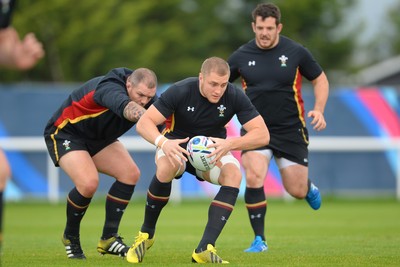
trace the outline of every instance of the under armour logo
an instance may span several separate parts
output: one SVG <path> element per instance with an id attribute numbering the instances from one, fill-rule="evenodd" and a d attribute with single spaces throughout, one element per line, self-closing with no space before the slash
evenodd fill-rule
<path id="1" fill-rule="evenodd" d="M 194 112 L 194 107 L 192 107 L 188 106 L 187 109 L 187 111 L 191 111 Z"/>
<path id="2" fill-rule="evenodd" d="M 222 216 L 221 219 L 223 221 L 227 221 L 226 217 L 224 216 Z"/>
<path id="3" fill-rule="evenodd" d="M 261 214 L 259 214 L 253 215 L 253 214 L 249 217 L 252 218 L 250 219 L 261 218 Z"/>
<path id="4" fill-rule="evenodd" d="M 82 216 L 85 214 L 85 211 L 84 211 L 80 213 L 76 212 L 74 214 L 75 217 Z"/>
<path id="5" fill-rule="evenodd" d="M 124 213 L 125 209 L 122 209 L 118 208 L 117 207 L 116 212 L 120 212 Z"/>
<path id="6" fill-rule="evenodd" d="M 249 61 L 248 64 L 250 66 L 255 66 L 255 62 L 256 63 L 253 59 L 253 61 Z"/>
<path id="7" fill-rule="evenodd" d="M 151 205 L 147 202 L 146 201 L 146 206 L 151 207 L 149 208 L 155 209 L 156 207 L 156 205 Z"/>

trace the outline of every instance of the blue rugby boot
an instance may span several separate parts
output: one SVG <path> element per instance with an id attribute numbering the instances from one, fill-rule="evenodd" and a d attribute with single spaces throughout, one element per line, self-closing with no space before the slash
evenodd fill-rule
<path id="1" fill-rule="evenodd" d="M 310 185 L 310 189 L 305 199 L 307 199 L 306 200 L 312 209 L 317 210 L 320 208 L 322 200 L 321 197 L 319 190 L 312 182 Z"/>
<path id="2" fill-rule="evenodd" d="M 268 250 L 268 246 L 266 242 L 267 241 L 263 241 L 261 236 L 256 236 L 250 247 L 247 249 L 243 251 L 246 252 L 251 252 L 255 253 L 267 251 Z"/>

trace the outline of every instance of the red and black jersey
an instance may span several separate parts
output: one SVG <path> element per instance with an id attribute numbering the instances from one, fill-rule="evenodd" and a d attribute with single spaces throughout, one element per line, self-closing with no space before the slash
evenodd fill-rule
<path id="1" fill-rule="evenodd" d="M 191 77 L 178 82 L 169 87 L 154 104 L 154 105 L 167 120 L 165 132 L 165 136 L 172 139 L 191 137 L 198 135 L 202 135 L 212 137 L 226 138 L 226 126 L 235 114 L 240 123 L 244 124 L 259 115 L 259 114 L 249 100 L 245 95 L 242 90 L 229 83 L 225 92 L 218 103 L 210 103 L 206 98 L 201 95 L 199 88 L 199 79 L 196 77 Z"/>
<path id="2" fill-rule="evenodd" d="M 228 60 L 231 71 L 230 81 L 232 82 L 241 76 L 243 88 L 253 104 L 264 119 L 266 124 L 271 132 L 279 132 L 285 129 L 295 127 L 305 127 L 304 103 L 302 97 L 302 76 L 311 81 L 315 79 L 322 73 L 322 69 L 313 57 L 311 53 L 303 46 L 284 36 L 280 36 L 279 42 L 277 46 L 271 49 L 260 49 L 256 44 L 254 39 L 243 45 L 230 56 Z"/>
<path id="3" fill-rule="evenodd" d="M 135 123 L 128 120 L 123 116 L 123 110 L 130 101 L 126 87 L 127 78 L 132 72 L 132 70 L 124 68 L 113 69 L 104 76 L 99 76 L 88 81 L 79 88 L 72 92 L 66 100 L 62 104 L 60 108 L 56 111 L 48 122 L 44 134 L 47 135 L 56 134 L 60 131 L 64 131 L 67 133 L 80 138 L 90 140 L 112 140 L 119 137 L 133 127 Z M 146 110 L 155 100 L 157 95 L 145 106 Z"/>

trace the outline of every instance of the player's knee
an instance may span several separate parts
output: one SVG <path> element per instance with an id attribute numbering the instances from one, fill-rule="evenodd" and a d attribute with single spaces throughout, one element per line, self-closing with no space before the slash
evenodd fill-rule
<path id="1" fill-rule="evenodd" d="M 237 168 L 237 166 L 230 165 L 229 168 L 223 168 L 219 178 L 219 184 L 225 186 L 230 186 L 234 187 L 239 188 L 241 183 L 242 178 L 242 174 L 239 168 Z"/>
<path id="2" fill-rule="evenodd" d="M 304 199 L 306 197 L 307 191 L 302 188 L 298 187 L 296 188 L 291 188 L 289 189 L 288 187 L 287 191 L 291 196 L 297 199 Z"/>
<path id="3" fill-rule="evenodd" d="M 11 176 L 11 171 L 7 170 L 1 171 L 3 170 L 0 170 L 0 191 L 3 191 L 6 186 L 7 181 Z M 0 168 L 1 169 L 1 166 Z"/>
<path id="4" fill-rule="evenodd" d="M 83 181 L 78 185 L 77 186 L 78 191 L 84 196 L 87 197 L 92 197 L 95 193 L 98 187 L 99 182 L 98 179 L 88 179 L 84 181 Z"/>
<path id="5" fill-rule="evenodd" d="M 11 176 L 11 169 L 8 164 L 7 162 L 3 165 L 0 164 L 0 189 L 4 189 L 7 181 Z"/>
<path id="6" fill-rule="evenodd" d="M 140 169 L 135 165 L 132 165 L 120 175 L 118 175 L 120 176 L 115 178 L 122 183 L 134 185 L 135 184 L 139 181 L 141 173 Z"/>
<path id="7" fill-rule="evenodd" d="M 246 176 L 246 186 L 252 188 L 256 188 L 261 187 L 265 184 L 261 181 L 261 182 L 257 179 L 253 178 L 255 177 Z"/>
<path id="8" fill-rule="evenodd" d="M 260 175 L 254 172 L 246 172 L 246 185 L 249 187 L 259 187 L 263 186 L 264 182 L 264 176 L 262 175 Z"/>
<path id="9" fill-rule="evenodd" d="M 137 167 L 135 167 L 131 169 L 130 174 L 130 178 L 136 185 L 136 182 L 138 182 L 140 178 L 141 172 L 139 168 Z"/>
<path id="10" fill-rule="evenodd" d="M 242 180 L 242 175 L 240 171 L 239 172 L 239 173 L 234 175 L 232 178 L 233 186 L 239 188 Z"/>

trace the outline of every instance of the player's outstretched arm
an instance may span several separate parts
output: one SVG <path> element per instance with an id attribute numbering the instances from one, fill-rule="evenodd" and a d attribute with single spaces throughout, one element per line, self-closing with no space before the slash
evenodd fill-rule
<path id="1" fill-rule="evenodd" d="M 187 158 L 183 154 L 188 155 L 188 152 L 180 146 L 180 144 L 188 141 L 188 138 L 182 139 L 177 139 L 171 140 L 161 135 L 161 134 L 156 126 L 165 123 L 166 118 L 152 105 L 141 117 L 138 122 L 136 126 L 137 131 L 144 139 L 158 147 L 162 148 L 165 154 L 173 166 L 177 163 L 182 165 L 181 161 L 187 161 Z"/>
<path id="2" fill-rule="evenodd" d="M 39 60 L 43 57 L 45 53 L 43 49 L 42 43 L 38 41 L 33 33 L 28 33 L 22 40 L 20 39 L 17 31 L 13 27 L 9 27 L 4 29 L 0 30 L 0 66 L 13 69 L 26 70 L 31 68 L 37 64 Z"/>
<path id="3" fill-rule="evenodd" d="M 242 126 L 247 132 L 244 136 L 238 137 L 227 138 L 225 142 L 219 143 L 217 140 L 211 139 L 216 142 L 216 144 L 210 146 L 216 147 L 215 154 L 219 155 L 223 154 L 227 150 L 235 150 L 254 149 L 268 144 L 270 139 L 269 131 L 262 117 L 259 114 L 258 116 L 249 121 Z"/>
<path id="4" fill-rule="evenodd" d="M 157 137 L 161 135 L 156 125 L 160 125 L 164 123 L 166 119 L 152 104 L 148 109 L 141 117 L 138 122 L 136 126 L 136 130 L 144 139 L 153 144 L 160 146 L 163 140 L 157 140 L 158 144 L 155 144 Z"/>
<path id="5" fill-rule="evenodd" d="M 146 110 L 141 106 L 137 103 L 133 101 L 131 101 L 125 106 L 123 114 L 126 119 L 133 122 L 137 122 L 140 118 L 145 112 Z"/>

